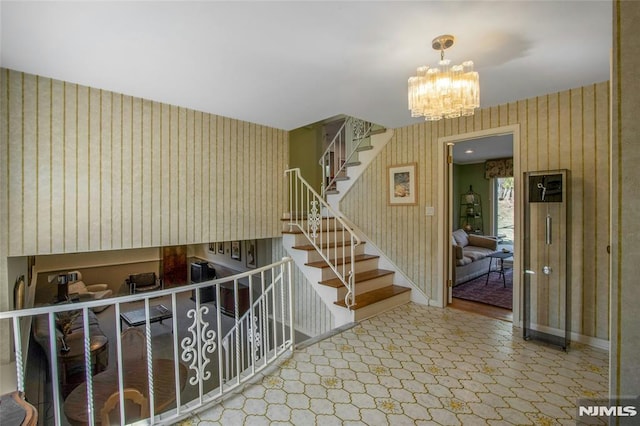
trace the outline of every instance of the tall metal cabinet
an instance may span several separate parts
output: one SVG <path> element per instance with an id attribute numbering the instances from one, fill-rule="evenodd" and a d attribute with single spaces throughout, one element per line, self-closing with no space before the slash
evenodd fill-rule
<path id="1" fill-rule="evenodd" d="M 567 350 L 570 340 L 570 269 L 568 268 L 570 232 L 568 221 L 569 195 L 569 170 L 562 170 L 528 172 L 524 174 L 525 194 L 523 264 L 525 272 L 523 282 L 523 336 L 526 340 L 534 339 L 560 346 L 563 350 Z"/>

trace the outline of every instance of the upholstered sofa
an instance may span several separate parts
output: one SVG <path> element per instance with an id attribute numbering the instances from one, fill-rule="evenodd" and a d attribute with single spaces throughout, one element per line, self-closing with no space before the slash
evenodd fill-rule
<path id="1" fill-rule="evenodd" d="M 472 234 L 468 234 L 462 229 L 458 229 L 452 233 L 452 240 L 454 256 L 454 264 L 453 273 L 455 286 L 478 277 L 488 272 L 491 260 L 488 255 L 497 251 L 498 242 L 496 238 L 492 237 Z"/>
<path id="2" fill-rule="evenodd" d="M 81 272 L 76 270 L 68 273 L 69 276 L 75 277 L 75 281 L 68 282 L 68 293 L 70 294 L 77 293 L 80 301 L 86 301 L 109 298 L 113 295 L 112 290 L 108 288 L 108 284 L 103 283 L 87 285 L 84 282 Z M 107 308 L 110 305 L 106 304 L 102 306 L 93 308 L 94 312 L 100 312 Z"/>

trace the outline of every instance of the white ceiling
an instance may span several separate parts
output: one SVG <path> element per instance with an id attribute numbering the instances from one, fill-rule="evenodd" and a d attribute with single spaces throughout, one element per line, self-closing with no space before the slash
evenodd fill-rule
<path id="1" fill-rule="evenodd" d="M 406 82 L 419 65 L 436 65 L 440 54 L 431 48 L 431 39 L 445 32 L 456 36 L 456 43 L 445 55 L 455 64 L 471 58 L 480 74 L 482 108 L 608 80 L 612 27 L 612 1 L 513 1 L 397 1 L 317 2 L 313 1 L 173 2 L 51 2 L 1 1 L 1 65 L 5 67 L 289 130 L 341 114 L 354 116 L 393 128 L 420 122 L 407 111 Z"/>
<path id="2" fill-rule="evenodd" d="M 453 162 L 456 164 L 469 164 L 483 162 L 489 159 L 507 158 L 513 156 L 513 134 L 508 134 L 504 135 L 496 135 L 457 142 L 453 146 Z"/>

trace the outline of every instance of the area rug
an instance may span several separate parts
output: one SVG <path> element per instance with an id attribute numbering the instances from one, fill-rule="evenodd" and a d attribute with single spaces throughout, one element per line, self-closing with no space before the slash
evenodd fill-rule
<path id="1" fill-rule="evenodd" d="M 505 273 L 506 289 L 503 285 L 502 277 L 496 272 L 491 273 L 487 284 L 487 276 L 483 275 L 475 279 L 454 287 L 452 295 L 455 298 L 463 299 L 500 307 L 512 310 L 513 290 L 513 280 L 512 269 L 507 269 Z"/>

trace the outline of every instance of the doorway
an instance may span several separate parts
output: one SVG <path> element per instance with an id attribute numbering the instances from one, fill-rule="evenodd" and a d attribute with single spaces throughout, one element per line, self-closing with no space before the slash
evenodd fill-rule
<path id="1" fill-rule="evenodd" d="M 510 181 L 487 180 L 483 178 L 478 184 L 486 186 L 485 196 L 487 200 L 483 204 L 482 234 L 486 236 L 501 236 L 502 243 L 511 247 L 513 256 L 510 267 L 512 274 L 513 289 L 511 299 L 514 325 L 520 324 L 520 241 L 518 205 L 521 192 L 517 190 L 521 184 L 519 176 L 519 125 L 513 125 L 477 132 L 458 135 L 439 139 L 439 172 L 441 185 L 439 189 L 440 199 L 439 213 L 443 219 L 443 230 L 439 243 L 442 262 L 441 266 L 444 277 L 441 290 L 444 307 L 454 302 L 452 296 L 455 279 L 454 267 L 456 256 L 451 240 L 452 231 L 457 229 L 461 214 L 460 199 L 462 193 L 468 191 L 476 192 L 476 187 L 470 188 L 469 181 L 461 183 L 454 173 L 454 163 L 483 163 L 477 167 L 483 168 L 485 160 L 509 157 L 513 158 L 513 171 Z M 499 217 L 505 213 L 503 207 L 498 204 L 501 195 L 506 195 L 505 201 L 511 203 L 511 218 Z M 506 144 L 497 142 L 499 139 L 508 140 Z M 501 186 L 505 194 L 498 194 Z M 508 151 L 504 151 L 504 145 L 508 145 Z M 482 313 L 482 309 L 478 309 L 478 313 Z"/>

